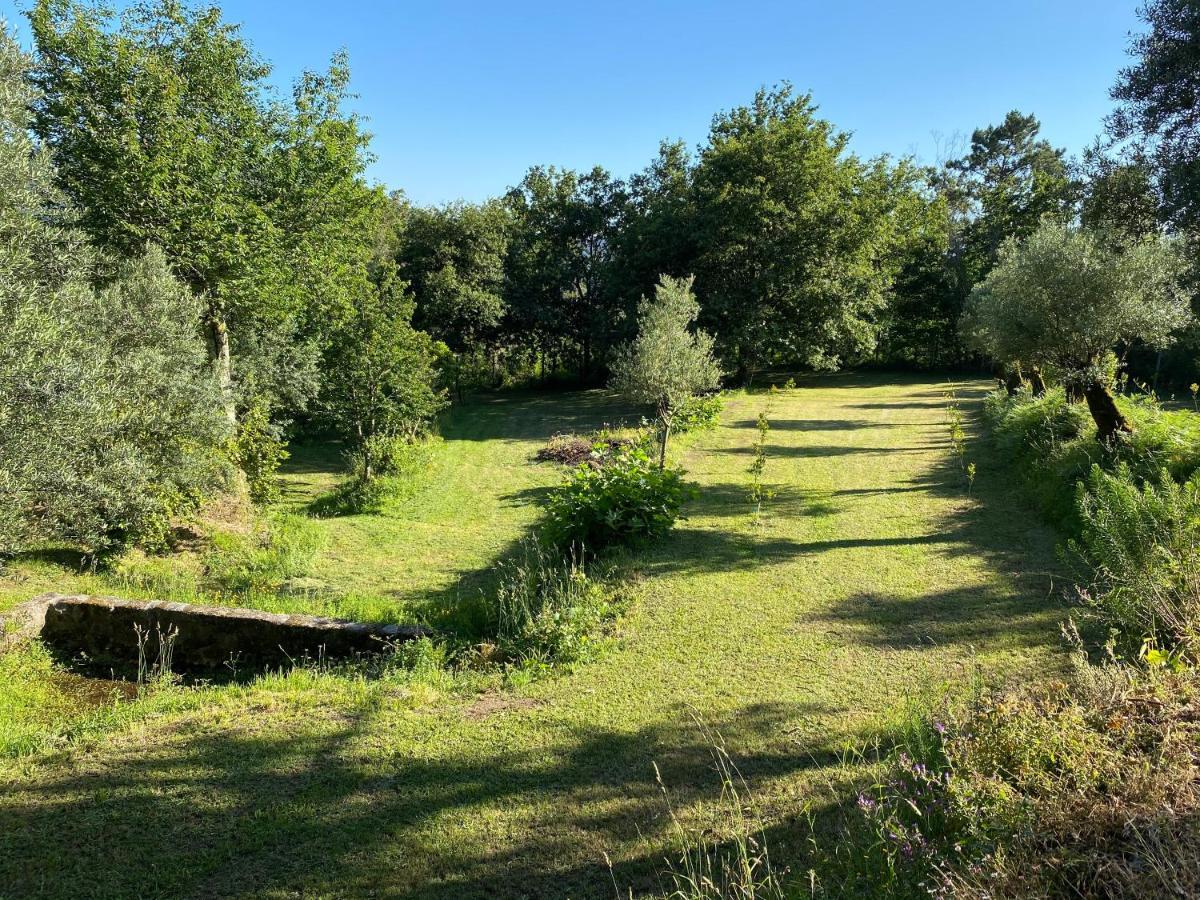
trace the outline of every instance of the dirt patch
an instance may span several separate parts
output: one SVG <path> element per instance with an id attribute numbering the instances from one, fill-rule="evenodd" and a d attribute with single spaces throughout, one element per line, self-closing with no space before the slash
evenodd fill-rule
<path id="1" fill-rule="evenodd" d="M 465 718 L 472 720 L 481 720 L 497 714 L 517 709 L 533 709 L 540 706 L 541 702 L 528 698 L 507 697 L 500 694 L 488 693 L 477 698 L 465 712 Z"/>

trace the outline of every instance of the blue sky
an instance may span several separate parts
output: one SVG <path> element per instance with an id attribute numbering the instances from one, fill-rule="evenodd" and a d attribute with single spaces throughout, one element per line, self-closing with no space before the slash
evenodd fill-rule
<path id="1" fill-rule="evenodd" d="M 812 93 L 824 116 L 853 134 L 852 148 L 861 155 L 911 154 L 932 162 L 946 143 L 1017 108 L 1040 116 L 1046 137 L 1075 154 L 1099 133 L 1114 75 L 1126 62 L 1127 34 L 1138 28 L 1135 0 L 1010 0 L 1006 2 L 676 2 L 364 2 L 360 0 L 228 0 L 220 5 L 275 69 L 275 79 L 285 88 L 304 67 L 321 67 L 339 46 L 349 50 L 357 105 L 374 136 L 372 177 L 422 203 L 481 199 L 501 193 L 535 163 L 587 169 L 598 163 L 622 178 L 646 165 L 663 137 L 700 143 L 715 112 L 748 101 L 759 86 L 786 80 Z M 0 0 L 0 17 L 16 20 L 25 0 Z"/>

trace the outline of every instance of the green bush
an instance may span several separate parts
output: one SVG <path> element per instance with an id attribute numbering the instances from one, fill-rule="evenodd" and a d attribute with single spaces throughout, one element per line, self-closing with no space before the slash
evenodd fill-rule
<path id="1" fill-rule="evenodd" d="M 1069 545 L 1094 573 L 1092 587 L 1078 592 L 1081 600 L 1104 628 L 1118 633 L 1121 646 L 1128 653 L 1137 653 L 1145 641 L 1168 653 L 1180 653 L 1195 661 L 1200 628 L 1200 475 L 1181 485 L 1164 469 L 1157 480 L 1139 485 L 1124 464 L 1111 474 L 1094 467 L 1086 483 L 1078 484 L 1078 505 L 1081 521 L 1080 537 Z"/>
<path id="2" fill-rule="evenodd" d="M 694 396 L 683 402 L 675 413 L 673 420 L 673 429 L 680 434 L 717 427 L 724 404 L 722 396 L 718 393 L 708 395 Z"/>
<path id="3" fill-rule="evenodd" d="M 1200 689 L 1197 671 L 1139 670 L 1125 666 L 1085 667 L 1076 687 L 1057 681 L 1015 691 L 987 692 L 966 706 L 925 717 L 902 749 L 890 757 L 878 782 L 860 793 L 833 848 L 818 847 L 818 871 L 827 896 L 1012 898 L 1196 896 L 1200 886 L 1200 774 L 1191 761 L 1200 732 L 1194 712 Z"/>
<path id="4" fill-rule="evenodd" d="M 348 473 L 333 491 L 316 499 L 308 508 L 316 516 L 333 516 L 378 513 L 390 504 L 406 499 L 416 491 L 421 476 L 433 463 L 439 441 L 432 438 L 410 439 L 375 435 L 345 455 L 345 462 Z"/>
<path id="5" fill-rule="evenodd" d="M 993 442 L 1011 464 L 1011 470 L 1017 482 L 1046 519 L 1069 535 L 1078 535 L 1082 526 L 1076 502 L 1076 484 L 1088 479 L 1094 465 L 1111 472 L 1124 464 L 1137 484 L 1156 480 L 1165 468 L 1178 482 L 1186 481 L 1200 466 L 1200 415 L 1187 411 L 1166 411 L 1150 396 L 1120 396 L 1116 401 L 1136 430 L 1109 448 L 1099 442 L 1085 403 L 1069 404 L 1062 389 L 1056 387 L 1037 399 L 1026 390 L 1012 396 L 999 389 L 984 400 L 984 415 L 991 429 Z"/>
<path id="6" fill-rule="evenodd" d="M 602 586 L 588 575 L 584 561 L 578 554 L 568 551 L 565 555 L 534 540 L 525 542 L 519 557 L 499 564 L 500 582 L 497 589 L 492 614 L 496 644 L 507 659 L 571 662 L 584 656 L 593 644 L 593 634 L 598 625 L 614 611 Z"/>
<path id="7" fill-rule="evenodd" d="M 264 505 L 277 501 L 281 495 L 277 475 L 280 465 L 290 456 L 278 430 L 270 421 L 269 406 L 265 399 L 260 396 L 252 400 L 239 422 L 236 436 L 230 442 L 228 451 L 231 461 L 245 474 L 250 498 L 257 504 Z"/>
<path id="8" fill-rule="evenodd" d="M 660 470 L 644 449 L 636 447 L 617 451 L 606 465 L 598 468 L 582 465 L 573 470 L 567 481 L 551 494 L 548 510 L 546 533 L 551 542 L 562 548 L 584 548 L 590 553 L 615 545 L 634 546 L 662 536 L 674 525 L 683 504 L 691 495 L 691 489 L 684 483 L 681 470 L 669 467 Z"/>

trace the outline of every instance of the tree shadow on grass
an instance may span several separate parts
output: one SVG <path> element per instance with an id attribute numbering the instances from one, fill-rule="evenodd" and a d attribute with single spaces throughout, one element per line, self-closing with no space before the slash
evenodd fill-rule
<path id="1" fill-rule="evenodd" d="M 435 732 L 407 752 L 387 751 L 387 735 L 401 723 L 377 694 L 347 711 L 310 710 L 279 733 L 190 719 L 140 745 L 119 744 L 101 770 L 64 761 L 45 767 L 36 782 L 13 786 L 0 803 L 0 881 L 17 896 L 73 897 L 283 895 L 387 896 L 441 898 L 611 896 L 613 880 L 640 893 L 657 887 L 668 823 L 654 764 L 678 808 L 720 797 L 706 733 L 694 725 L 687 709 L 677 706 L 660 723 L 632 730 L 573 724 L 549 742 L 521 747 L 519 734 L 535 734 L 534 723 L 517 730 L 518 742 L 440 744 Z M 812 711 L 794 703 L 746 705 L 707 725 L 725 739 L 749 783 L 838 764 L 840 747 L 816 745 L 799 752 L 774 737 L 787 722 Z M 507 829 L 517 827 L 532 838 L 514 843 Z M 614 855 L 611 873 L 604 852 Z"/>
<path id="2" fill-rule="evenodd" d="M 950 448 L 949 440 L 936 440 L 930 443 L 908 446 L 890 447 L 842 445 L 818 446 L 766 445 L 765 450 L 767 458 L 822 458 L 858 455 L 888 455 L 900 453 L 921 453 Z M 746 456 L 753 456 L 757 448 L 750 446 L 742 446 L 717 448 L 712 452 Z"/>

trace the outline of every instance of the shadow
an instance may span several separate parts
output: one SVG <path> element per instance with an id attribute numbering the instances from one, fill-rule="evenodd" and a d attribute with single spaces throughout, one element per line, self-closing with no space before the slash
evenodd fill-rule
<path id="1" fill-rule="evenodd" d="M 263 732 L 196 717 L 151 741 L 124 742 L 104 770 L 81 770 L 66 762 L 45 766 L 37 782 L 14 785 L 5 793 L 0 830 L 0 881 L 13 896 L 72 897 L 183 896 L 371 896 L 441 898 L 610 897 L 613 881 L 640 894 L 657 889 L 671 833 L 656 767 L 676 809 L 719 802 L 722 787 L 715 773 L 708 738 L 683 707 L 670 708 L 662 722 L 635 730 L 579 725 L 535 749 L 505 742 L 464 747 L 421 741 L 402 751 L 379 752 L 391 729 L 404 726 L 377 692 L 349 709 L 314 708 L 284 732 Z M 789 721 L 826 711 L 799 704 L 749 704 L 707 725 L 722 735 L 748 784 L 839 764 L 841 748 L 816 744 L 800 750 L 777 736 Z M 513 841 L 506 831 L 518 822 L 528 839 Z M 603 855 L 613 853 L 611 872 Z"/>
<path id="2" fill-rule="evenodd" d="M 631 405 L 613 392 L 601 389 L 550 393 L 519 391 L 477 395 L 469 402 L 455 408 L 442 420 L 441 433 L 448 440 L 505 440 L 544 441 L 557 434 L 590 432 L 605 427 L 617 428 L 638 425 L 642 419 L 652 417 L 652 410 Z"/>
<path id="3" fill-rule="evenodd" d="M 893 447 L 831 446 L 787 446 L 774 444 L 765 446 L 765 451 L 768 458 L 821 458 L 854 455 L 871 455 L 926 452 L 947 449 L 951 446 L 947 440 L 921 445 Z M 734 447 L 715 448 L 713 452 L 750 456 L 755 454 L 755 446 L 738 446 Z"/>

